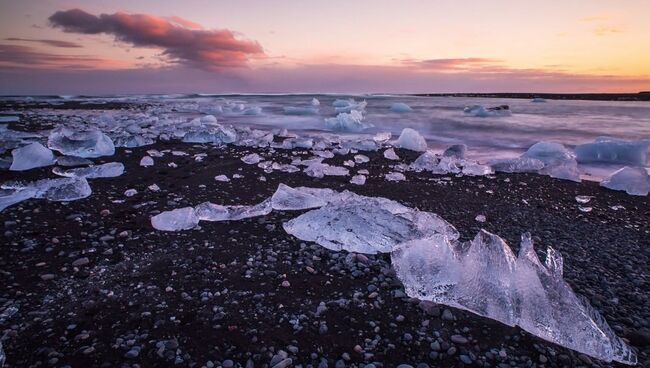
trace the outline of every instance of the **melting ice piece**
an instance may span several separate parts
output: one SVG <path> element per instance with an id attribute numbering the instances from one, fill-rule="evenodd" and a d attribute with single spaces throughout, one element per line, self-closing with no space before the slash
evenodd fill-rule
<path id="1" fill-rule="evenodd" d="M 393 148 L 389 148 L 384 151 L 383 155 L 386 159 L 393 160 L 398 160 L 400 159 L 398 155 L 395 152 Z"/>
<path id="2" fill-rule="evenodd" d="M 124 172 L 124 164 L 117 162 L 108 163 L 86 167 L 63 170 L 57 166 L 51 171 L 56 175 L 68 177 L 74 177 L 91 179 L 96 178 L 105 178 L 121 176 Z"/>
<path id="3" fill-rule="evenodd" d="M 544 168 L 539 172 L 555 178 L 570 180 L 580 182 L 580 175 L 578 171 L 575 155 L 561 144 L 556 142 L 549 142 L 541 141 L 530 147 L 521 157 L 537 159 L 544 163 Z"/>
<path id="4" fill-rule="evenodd" d="M 59 127 L 51 131 L 48 140 L 48 148 L 61 152 L 61 154 L 70 155 L 86 158 L 91 158 L 103 156 L 109 156 L 115 154 L 115 147 L 112 140 L 107 136 L 98 130 L 78 132 L 66 127 Z"/>
<path id="5" fill-rule="evenodd" d="M 427 150 L 427 144 L 423 136 L 419 134 L 416 130 L 409 128 L 404 128 L 396 142 L 396 146 L 400 148 L 416 151 L 422 152 Z"/>
<path id="6" fill-rule="evenodd" d="M 359 155 L 355 155 L 354 158 L 355 163 L 359 164 L 366 163 L 370 161 L 370 158 L 364 155 L 358 154 Z"/>
<path id="7" fill-rule="evenodd" d="M 349 170 L 346 168 L 338 166 L 333 166 L 318 162 L 314 162 L 304 169 L 305 174 L 312 177 L 321 178 L 325 176 L 345 176 L 349 175 Z"/>
<path id="8" fill-rule="evenodd" d="M 143 156 L 141 160 L 140 161 L 140 166 L 145 167 L 150 167 L 154 165 L 154 161 L 152 157 L 148 156 Z"/>
<path id="9" fill-rule="evenodd" d="M 316 208 L 324 206 L 336 198 L 340 194 L 330 189 L 307 188 L 303 187 L 293 188 L 282 183 L 278 187 L 275 193 L 271 196 L 272 209 L 277 210 L 299 210 Z"/>
<path id="10" fill-rule="evenodd" d="M 360 175 L 360 174 L 352 177 L 350 181 L 351 184 L 360 185 L 364 185 L 366 181 L 366 176 L 364 175 Z"/>
<path id="11" fill-rule="evenodd" d="M 52 151 L 39 143 L 35 142 L 22 147 L 13 149 L 12 152 L 13 160 L 9 170 L 16 171 L 22 171 L 34 168 L 52 165 L 55 161 Z"/>
<path id="12" fill-rule="evenodd" d="M 536 173 L 544 168 L 544 163 L 538 159 L 523 157 L 518 158 L 508 159 L 501 159 L 493 160 L 489 162 L 490 165 L 495 171 L 511 173 L 521 172 L 524 173 Z"/>
<path id="13" fill-rule="evenodd" d="M 381 198 L 358 197 L 358 198 L 330 204 L 319 209 L 313 210 L 283 224 L 286 232 L 302 240 L 315 242 L 329 249 L 337 251 L 344 250 L 370 254 L 392 251 L 394 246 L 402 242 L 412 239 L 443 234 L 453 239 L 458 239 L 458 233 L 454 227 L 435 214 L 413 210 L 393 201 Z"/>
<path id="14" fill-rule="evenodd" d="M 193 207 L 186 207 L 177 209 L 169 211 L 165 211 L 151 218 L 151 224 L 155 229 L 165 231 L 175 231 L 192 229 L 198 225 L 199 219 L 197 216 Z"/>
<path id="15" fill-rule="evenodd" d="M 349 112 L 340 112 L 337 116 L 333 118 L 328 118 L 324 120 L 329 129 L 340 131 L 347 131 L 358 132 L 364 130 L 373 126 L 373 124 L 363 123 L 364 117 L 362 112 L 357 110 L 352 110 Z"/>
<path id="16" fill-rule="evenodd" d="M 266 215 L 270 213 L 272 209 L 272 203 L 271 199 L 268 199 L 256 205 L 237 205 L 227 206 L 219 205 L 208 202 L 201 203 L 195 207 L 195 212 L 198 219 L 208 221 L 216 221 L 237 220 Z"/>
<path id="17" fill-rule="evenodd" d="M 0 192 L 0 211 L 2 211 L 6 208 L 12 205 L 34 197 L 35 191 L 30 189 L 18 190 L 12 190 L 2 189 Z"/>
<path id="18" fill-rule="evenodd" d="M 398 113 L 401 113 L 412 112 L 413 110 L 410 106 L 405 103 L 397 102 L 398 103 L 393 103 L 390 107 L 390 111 Z"/>
<path id="19" fill-rule="evenodd" d="M 319 113 L 319 109 L 315 107 L 296 107 L 286 106 L 288 107 L 284 107 L 284 114 L 287 115 L 296 115 L 300 116 L 309 115 L 316 115 Z"/>
<path id="20" fill-rule="evenodd" d="M 577 161 L 581 163 L 589 163 L 593 162 L 602 163 L 620 163 L 635 166 L 646 166 L 646 153 L 650 144 L 650 140 L 629 141 L 606 137 L 599 137 L 592 143 L 577 145 L 575 151 L 577 157 Z"/>
<path id="21" fill-rule="evenodd" d="M 355 110 L 360 112 L 365 110 L 367 103 L 365 100 L 361 102 L 357 102 L 353 99 L 349 99 L 345 100 L 341 99 L 336 99 L 332 105 L 334 106 L 337 113 L 348 113 Z"/>
<path id="22" fill-rule="evenodd" d="M 623 167 L 613 173 L 602 181 L 600 185 L 606 188 L 624 191 L 631 195 L 646 196 L 650 191 L 650 178 L 646 170 L 646 169 L 638 167 Z"/>
<path id="23" fill-rule="evenodd" d="M 392 133 L 388 132 L 382 132 L 375 134 L 375 136 L 373 138 L 374 141 L 380 143 L 384 143 L 391 139 L 392 135 Z"/>
<path id="24" fill-rule="evenodd" d="M 91 165 L 93 164 L 93 162 L 87 159 L 79 157 L 73 156 L 59 156 L 61 157 L 57 157 L 56 162 L 57 165 L 68 167 L 80 166 Z"/>
<path id="25" fill-rule="evenodd" d="M 387 174 L 385 174 L 385 178 L 387 181 L 391 181 L 395 182 L 404 181 L 406 180 L 406 178 L 403 173 L 397 172 L 391 172 Z"/>
<path id="26" fill-rule="evenodd" d="M 262 161 L 262 157 L 255 153 L 253 153 L 242 157 L 241 160 L 242 161 L 247 164 L 256 164 Z"/>
<path id="27" fill-rule="evenodd" d="M 318 106 L 320 105 L 320 101 L 316 98 L 312 98 L 311 103 L 312 106 Z"/>
<path id="28" fill-rule="evenodd" d="M 519 254 L 516 258 L 509 246 L 498 236 L 482 230 L 472 241 L 464 244 L 444 236 L 437 235 L 405 242 L 397 246 L 391 254 L 392 263 L 398 277 L 404 284 L 407 295 L 421 299 L 462 309 L 499 321 L 510 326 L 517 326 L 541 338 L 602 360 L 636 364 L 636 356 L 613 332 L 602 317 L 583 299 L 576 296 L 569 285 L 562 278 L 562 256 L 552 248 L 548 248 L 545 265 L 541 263 L 536 254 L 529 234 L 523 235 Z"/>
<path id="29" fill-rule="evenodd" d="M 223 175 L 218 175 L 214 177 L 215 180 L 221 182 L 229 182 L 230 180 L 227 176 L 222 174 Z"/>
<path id="30" fill-rule="evenodd" d="M 32 198 L 46 199 L 52 201 L 71 201 L 89 197 L 92 191 L 85 178 L 59 178 L 57 179 L 43 179 L 28 183 L 14 182 L 3 183 L 0 187 L 0 211 L 13 204 Z"/>

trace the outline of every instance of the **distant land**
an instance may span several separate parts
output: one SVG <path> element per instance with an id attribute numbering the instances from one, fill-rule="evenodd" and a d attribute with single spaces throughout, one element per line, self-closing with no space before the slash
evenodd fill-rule
<path id="1" fill-rule="evenodd" d="M 471 97 L 494 98 L 509 98 L 526 99 L 541 98 L 551 100 L 591 100 L 614 101 L 650 101 L 650 91 L 643 91 L 636 93 L 437 93 L 413 94 L 417 96 L 444 97 Z"/>

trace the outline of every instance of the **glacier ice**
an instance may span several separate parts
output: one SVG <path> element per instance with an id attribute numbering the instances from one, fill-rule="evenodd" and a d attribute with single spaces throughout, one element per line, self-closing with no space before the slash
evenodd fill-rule
<path id="1" fill-rule="evenodd" d="M 222 174 L 223 175 L 218 175 L 214 177 L 215 181 L 224 182 L 230 182 L 230 180 L 227 176 Z"/>
<path id="2" fill-rule="evenodd" d="M 46 199 L 52 201 L 71 201 L 89 197 L 92 191 L 88 183 L 85 178 L 75 178 L 42 179 L 32 182 L 25 183 L 21 182 L 6 182 L 0 185 L 0 211 L 11 205 L 31 198 L 42 199 Z"/>
<path id="3" fill-rule="evenodd" d="M 402 113 L 411 112 L 413 111 L 411 107 L 405 103 L 399 102 L 395 102 L 397 103 L 393 103 L 390 107 L 390 111 L 398 113 Z"/>
<path id="4" fill-rule="evenodd" d="M 349 174 L 349 170 L 343 167 L 326 164 L 319 162 L 312 163 L 304 169 L 305 174 L 311 177 L 322 178 L 325 176 L 346 176 Z"/>
<path id="5" fill-rule="evenodd" d="M 396 146 L 400 148 L 416 151 L 422 152 L 427 150 L 427 144 L 424 138 L 420 133 L 415 130 L 411 128 L 404 128 L 396 142 Z"/>
<path id="6" fill-rule="evenodd" d="M 183 207 L 185 208 L 180 208 L 169 211 L 165 211 L 151 218 L 151 224 L 155 229 L 165 231 L 171 231 L 188 230 L 197 226 L 199 222 L 199 219 L 193 207 Z"/>
<path id="7" fill-rule="evenodd" d="M 242 161 L 247 164 L 256 164 L 263 160 L 262 157 L 255 153 L 251 153 L 253 154 L 249 154 L 242 157 L 241 160 Z"/>
<path id="8" fill-rule="evenodd" d="M 34 168 L 52 165 L 55 161 L 52 151 L 37 142 L 35 142 L 22 147 L 13 149 L 12 152 L 13 160 L 9 170 L 16 171 L 22 171 Z"/>
<path id="9" fill-rule="evenodd" d="M 646 166 L 646 153 L 650 145 L 650 140 L 629 141 L 606 137 L 599 137 L 592 143 L 580 144 L 575 147 L 575 151 L 578 163 L 618 163 L 635 166 Z"/>
<path id="10" fill-rule="evenodd" d="M 140 161 L 139 165 L 143 167 L 150 167 L 154 165 L 154 161 L 152 157 L 150 156 L 143 156 L 141 160 Z"/>
<path id="11" fill-rule="evenodd" d="M 210 221 L 215 221 L 238 220 L 254 217 L 268 215 L 272 210 L 272 203 L 271 199 L 268 199 L 256 205 L 230 205 L 226 206 L 205 202 L 200 204 L 194 208 L 197 216 L 199 220 Z"/>
<path id="12" fill-rule="evenodd" d="M 492 167 L 488 165 L 483 165 L 471 160 L 461 159 L 451 156 L 438 156 L 432 151 L 428 150 L 422 154 L 412 163 L 408 167 L 408 169 L 417 172 L 428 171 L 434 174 L 461 174 L 472 176 L 479 176 L 493 173 Z"/>
<path id="13" fill-rule="evenodd" d="M 367 123 L 363 122 L 364 118 L 362 111 L 353 110 L 349 112 L 343 112 L 339 113 L 336 117 L 332 118 L 326 118 L 325 121 L 326 124 L 329 129 L 340 131 L 345 131 L 358 132 L 369 128 L 374 125 Z"/>
<path id="14" fill-rule="evenodd" d="M 117 162 L 108 163 L 79 168 L 75 168 L 64 170 L 56 166 L 52 171 L 56 175 L 67 177 L 73 177 L 90 179 L 95 178 L 105 178 L 121 176 L 124 172 L 124 164 Z"/>
<path id="15" fill-rule="evenodd" d="M 504 159 L 499 159 L 493 160 L 489 162 L 490 165 L 494 170 L 499 172 L 516 173 L 520 172 L 525 173 L 536 173 L 544 168 L 544 163 L 536 158 L 518 157 L 520 158 Z"/>
<path id="16" fill-rule="evenodd" d="M 366 176 L 364 175 L 359 174 L 353 176 L 350 181 L 351 184 L 360 185 L 364 185 L 366 181 Z"/>
<path id="17" fill-rule="evenodd" d="M 271 198 L 272 208 L 275 210 L 297 210 L 310 209 L 324 206 L 334 199 L 339 194 L 331 189 L 308 188 L 304 187 L 293 188 L 282 183 L 281 182 Z"/>
<path id="18" fill-rule="evenodd" d="M 393 148 L 388 148 L 390 149 L 386 149 L 383 153 L 384 158 L 391 160 L 398 160 L 400 159 L 398 155 L 395 152 Z"/>
<path id="19" fill-rule="evenodd" d="M 540 97 L 536 97 L 531 100 L 532 103 L 545 103 L 547 102 L 546 99 Z"/>
<path id="20" fill-rule="evenodd" d="M 516 257 L 507 243 L 498 236 L 483 230 L 471 241 L 465 244 L 438 234 L 397 244 L 390 257 L 398 277 L 404 284 L 407 295 L 417 298 L 466 310 L 498 321 L 511 326 L 517 325 L 532 334 L 551 342 L 606 361 L 616 361 L 628 364 L 636 364 L 636 355 L 613 332 L 602 317 L 583 299 L 575 295 L 570 287 L 562 278 L 563 261 L 561 255 L 552 248 L 548 248 L 544 265 L 538 258 L 534 250 L 530 234 L 523 234 L 519 253 Z"/>
<path id="21" fill-rule="evenodd" d="M 386 174 L 385 175 L 385 179 L 388 181 L 397 182 L 406 180 L 406 178 L 403 173 L 397 172 L 391 172 Z"/>
<path id="22" fill-rule="evenodd" d="M 109 156 L 115 154 L 115 147 L 113 141 L 107 136 L 99 130 L 81 131 L 75 131 L 69 128 L 61 126 L 51 131 L 48 140 L 48 147 L 65 155 L 70 155 L 85 158 L 93 158 L 103 156 Z"/>
<path id="23" fill-rule="evenodd" d="M 650 191 L 650 178 L 645 168 L 637 167 L 628 167 L 626 166 L 616 171 L 601 181 L 600 185 L 606 188 L 624 191 L 631 195 L 646 196 Z"/>
<path id="24" fill-rule="evenodd" d="M 332 105 L 334 106 L 337 113 L 349 113 L 352 111 L 357 111 L 361 112 L 365 110 L 367 103 L 365 100 L 361 102 L 357 102 L 353 99 L 336 99 Z"/>
<path id="25" fill-rule="evenodd" d="M 314 98 L 316 97 L 312 98 L 311 103 L 312 106 L 318 106 L 320 105 L 320 101 L 316 98 Z"/>
<path id="26" fill-rule="evenodd" d="M 466 106 L 463 110 L 466 115 L 477 117 L 490 117 L 509 116 L 511 115 L 511 111 L 508 105 L 503 105 L 492 107 L 487 108 L 481 105 L 473 105 L 469 106 Z"/>
<path id="27" fill-rule="evenodd" d="M 283 224 L 286 232 L 302 240 L 315 242 L 322 246 L 335 251 L 346 250 L 350 252 L 373 254 L 380 252 L 390 252 L 395 245 L 408 240 L 423 237 L 444 234 L 455 240 L 458 236 L 456 229 L 436 214 L 414 210 L 384 198 L 374 198 L 357 196 L 345 201 L 332 203 L 318 209 L 312 210 Z"/>
<path id="28" fill-rule="evenodd" d="M 561 143 L 541 141 L 533 145 L 524 153 L 522 157 L 537 159 L 544 163 L 544 168 L 539 172 L 555 178 L 570 180 L 580 182 L 580 175 L 578 171 L 577 164 L 574 153 L 565 147 Z"/>

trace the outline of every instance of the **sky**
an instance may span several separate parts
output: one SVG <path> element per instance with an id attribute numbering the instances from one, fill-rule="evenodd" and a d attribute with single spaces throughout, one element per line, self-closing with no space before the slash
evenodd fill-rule
<path id="1" fill-rule="evenodd" d="M 114 1 L 74 0 L 0 0 L 0 94 L 78 94 L 279 92 L 334 93 L 518 92 L 635 92 L 650 89 L 650 0 L 570 0 L 562 1 L 492 0 L 406 0 L 396 1 L 374 0 L 320 1 L 256 0 Z"/>

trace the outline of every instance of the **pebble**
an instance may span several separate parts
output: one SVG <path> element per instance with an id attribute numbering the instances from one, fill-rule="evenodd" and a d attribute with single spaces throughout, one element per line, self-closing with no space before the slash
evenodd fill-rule
<path id="1" fill-rule="evenodd" d="M 468 343 L 468 340 L 464 337 L 460 335 L 452 335 L 451 337 L 451 341 L 457 344 L 464 344 Z"/>
<path id="2" fill-rule="evenodd" d="M 86 265 L 91 262 L 89 260 L 87 257 L 82 257 L 72 262 L 72 266 L 75 267 Z"/>

